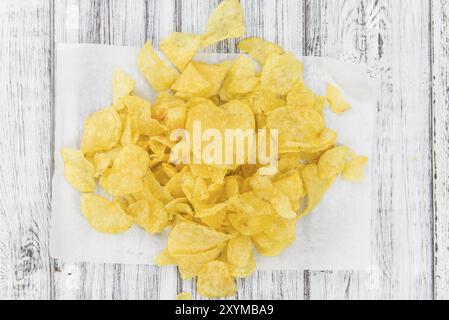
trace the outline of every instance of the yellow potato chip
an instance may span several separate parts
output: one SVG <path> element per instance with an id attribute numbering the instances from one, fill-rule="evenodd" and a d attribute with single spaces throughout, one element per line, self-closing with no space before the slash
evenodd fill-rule
<path id="1" fill-rule="evenodd" d="M 261 84 L 265 87 L 280 95 L 285 95 L 292 90 L 296 82 L 300 81 L 302 78 L 302 73 L 303 67 L 301 62 L 295 58 L 294 54 L 288 53 L 283 54 L 273 54 L 268 57 L 262 70 L 261 80 Z"/>
<path id="2" fill-rule="evenodd" d="M 211 97 L 218 94 L 223 81 L 229 70 L 231 65 L 226 61 L 218 64 L 209 64 L 201 62 L 192 62 L 193 65 L 200 73 L 210 84 L 209 90 L 205 94 L 204 92 L 204 97 Z"/>
<path id="3" fill-rule="evenodd" d="M 247 265 L 252 257 L 253 244 L 251 238 L 247 236 L 242 235 L 229 240 L 227 248 L 227 258 L 228 262 L 234 266 L 243 267 Z"/>
<path id="4" fill-rule="evenodd" d="M 243 10 L 238 0 L 223 0 L 213 11 L 209 17 L 205 31 L 203 36 L 202 45 L 203 48 L 222 40 L 243 36 L 245 29 L 245 23 Z"/>
<path id="5" fill-rule="evenodd" d="M 109 151 L 110 150 L 117 145 L 120 139 L 122 131 L 122 122 L 118 113 L 112 108 L 108 108 L 92 113 L 84 122 L 84 129 L 81 141 L 81 150 L 86 156 L 92 155 L 97 152 Z"/>
<path id="6" fill-rule="evenodd" d="M 346 101 L 342 95 L 340 90 L 336 87 L 328 83 L 327 88 L 327 93 L 326 95 L 329 102 L 330 107 L 331 111 L 337 114 L 341 114 L 351 109 L 351 105 Z"/>
<path id="7" fill-rule="evenodd" d="M 320 158 L 318 163 L 319 175 L 320 179 L 327 179 L 335 177 L 342 173 L 346 163 L 346 159 L 349 151 L 347 147 L 339 146 L 325 152 Z"/>
<path id="8" fill-rule="evenodd" d="M 283 54 L 284 52 L 283 48 L 273 43 L 258 37 L 251 37 L 243 40 L 239 42 L 238 48 L 242 51 L 249 54 L 252 58 L 258 61 L 259 63 L 264 64 L 267 58 L 272 54 Z"/>
<path id="9" fill-rule="evenodd" d="M 116 69 L 114 72 L 113 77 L 112 87 L 113 97 L 113 103 L 116 104 L 119 100 L 125 96 L 131 95 L 133 92 L 135 88 L 136 83 L 135 80 L 125 73 L 120 69 Z"/>
<path id="10" fill-rule="evenodd" d="M 93 192 L 96 186 L 94 176 L 94 166 L 86 159 L 81 151 L 67 148 L 62 148 L 61 153 L 64 163 L 64 175 L 67 180 L 74 188 L 80 192 L 85 193 Z"/>
<path id="11" fill-rule="evenodd" d="M 160 201 L 154 198 L 150 201 L 144 200 L 140 200 L 133 203 L 129 205 L 129 212 L 135 219 L 136 223 L 140 226 L 147 232 L 151 234 L 160 233 L 165 229 L 168 224 L 168 214 L 164 206 Z"/>
<path id="12" fill-rule="evenodd" d="M 226 241 L 230 238 L 228 235 L 218 232 L 211 228 L 193 223 L 182 223 L 175 226 L 170 233 L 168 237 L 168 251 L 171 256 L 178 254 L 190 254 L 197 253 L 209 250 Z"/>
<path id="13" fill-rule="evenodd" d="M 278 217 L 269 226 L 264 232 L 254 236 L 252 238 L 255 243 L 256 248 L 259 253 L 264 256 L 276 256 L 280 254 L 293 243 L 296 237 L 296 220 L 288 220 Z"/>
<path id="14" fill-rule="evenodd" d="M 236 292 L 236 288 L 235 279 L 231 275 L 227 264 L 223 262 L 215 260 L 208 263 L 202 268 L 198 275 L 197 286 L 198 293 L 206 297 L 212 298 L 221 297 L 233 296 Z"/>
<path id="15" fill-rule="evenodd" d="M 305 167 L 302 171 L 302 176 L 306 190 L 307 194 L 307 206 L 301 214 L 301 216 L 307 215 L 309 213 L 317 206 L 326 192 L 331 187 L 335 180 L 335 177 L 330 178 L 326 179 L 320 179 L 319 174 L 318 165 L 312 164 Z"/>
<path id="16" fill-rule="evenodd" d="M 159 57 L 153 48 L 150 42 L 147 42 L 141 50 L 139 54 L 137 63 L 140 71 L 145 77 L 151 86 L 155 91 L 164 91 L 169 89 L 175 80 L 178 75 L 177 71 L 170 67 L 165 64 Z"/>
<path id="17" fill-rule="evenodd" d="M 94 156 L 94 164 L 95 172 L 94 176 L 97 178 L 101 176 L 106 169 L 110 166 L 112 162 L 112 158 L 106 153 L 96 153 Z"/>
<path id="18" fill-rule="evenodd" d="M 239 266 L 229 265 L 230 272 L 233 277 L 235 277 L 242 278 L 251 276 L 256 270 L 257 266 L 256 261 L 253 256 L 251 256 L 247 264 L 243 266 Z"/>
<path id="19" fill-rule="evenodd" d="M 129 145 L 122 148 L 122 149 L 115 160 L 112 168 L 106 171 L 100 179 L 100 186 L 107 192 L 115 196 L 122 196 L 141 191 L 143 187 L 143 178 L 148 170 L 149 162 L 149 156 L 147 152 L 138 146 L 133 145 Z"/>
<path id="20" fill-rule="evenodd" d="M 200 271 L 208 262 L 212 261 L 218 257 L 221 253 L 224 247 L 224 244 L 220 244 L 207 251 L 203 251 L 198 253 L 190 254 L 176 254 L 172 256 L 177 265 L 183 280 L 187 280 L 198 275 Z"/>
<path id="21" fill-rule="evenodd" d="M 234 63 L 230 69 L 228 74 L 223 84 L 223 88 L 229 93 L 244 94 L 248 93 L 253 89 L 259 84 L 259 80 L 256 76 L 256 72 L 254 62 L 249 58 L 245 56 L 241 56 L 236 59 Z"/>
<path id="22" fill-rule="evenodd" d="M 183 292 L 179 293 L 176 297 L 176 300 L 192 300 L 192 294 L 189 292 Z"/>
<path id="23" fill-rule="evenodd" d="M 228 220 L 237 231 L 244 235 L 252 236 L 263 232 L 272 222 L 276 214 L 269 203 L 260 199 L 252 192 L 247 192 L 232 200 L 234 200 L 233 204 L 235 211 L 228 213 Z"/>
<path id="24" fill-rule="evenodd" d="M 92 193 L 81 194 L 81 210 L 84 216 L 92 227 L 99 232 L 106 233 L 121 233 L 127 231 L 134 223 L 132 216 L 126 214 L 126 213 L 117 202 L 110 201 L 102 197 Z"/>
<path id="25" fill-rule="evenodd" d="M 271 129 L 279 129 L 279 141 L 280 147 L 287 145 L 300 147 L 304 147 L 303 144 L 312 143 L 312 146 L 315 146 L 315 142 L 322 131 L 325 129 L 324 124 L 324 120 L 321 114 L 311 108 L 307 108 L 297 109 L 299 108 L 289 106 L 276 109 L 269 114 L 267 118 L 267 127 Z"/>
<path id="26" fill-rule="evenodd" d="M 361 182 L 364 179 L 365 175 L 365 167 L 367 166 L 368 162 L 368 158 L 363 156 L 356 156 L 347 162 L 345 166 L 342 174 L 342 178 L 347 181 L 357 182 Z"/>
<path id="27" fill-rule="evenodd" d="M 173 85 L 172 90 L 183 93 L 183 96 L 194 96 L 196 95 L 201 96 L 207 93 L 211 86 L 211 85 L 202 75 L 195 67 L 192 63 L 189 63 L 182 73 L 177 79 Z"/>
<path id="28" fill-rule="evenodd" d="M 160 49 L 163 54 L 179 69 L 177 70 L 183 71 L 186 66 L 191 60 L 195 55 L 201 45 L 201 36 L 193 34 L 187 33 L 177 32 L 173 32 L 160 43 Z"/>

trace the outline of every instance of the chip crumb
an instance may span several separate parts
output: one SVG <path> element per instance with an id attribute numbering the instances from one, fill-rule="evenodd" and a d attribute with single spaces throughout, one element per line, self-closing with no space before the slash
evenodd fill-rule
<path id="1" fill-rule="evenodd" d="M 191 292 L 183 292 L 179 293 L 176 297 L 176 300 L 192 300 L 192 296 Z"/>

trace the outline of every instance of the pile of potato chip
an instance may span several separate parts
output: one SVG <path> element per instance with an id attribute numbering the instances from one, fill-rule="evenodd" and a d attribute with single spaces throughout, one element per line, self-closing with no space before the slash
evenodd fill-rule
<path id="1" fill-rule="evenodd" d="M 95 230 L 106 233 L 123 233 L 136 224 L 152 235 L 170 228 L 167 247 L 155 260 L 160 265 L 176 265 L 183 279 L 197 278 L 198 293 L 207 297 L 233 296 L 236 292 L 235 277 L 249 277 L 256 270 L 255 249 L 261 256 L 277 256 L 295 241 L 296 221 L 314 209 L 339 175 L 347 181 L 362 181 L 368 159 L 354 154 L 349 148 L 336 145 L 337 134 L 325 125 L 323 110 L 329 102 L 331 112 L 342 113 L 351 108 L 337 87 L 329 84 L 326 97 L 319 96 L 306 87 L 302 79 L 302 63 L 292 54 L 284 51 L 280 46 L 256 37 L 248 38 L 239 43 L 240 50 L 246 53 L 233 60 L 212 64 L 192 60 L 200 49 L 224 39 L 243 36 L 245 30 L 243 11 L 238 0 L 225 0 L 212 12 L 203 35 L 174 32 L 161 42 L 160 49 L 171 64 L 164 62 L 148 41 L 138 55 L 138 66 L 153 90 L 160 93 L 155 102 L 149 102 L 134 94 L 135 81 L 119 69 L 113 75 L 113 105 L 92 114 L 85 120 L 80 150 L 63 148 L 62 152 L 67 180 L 81 193 L 81 211 Z M 191 130 L 193 121 L 200 121 L 209 128 L 279 129 L 279 158 L 277 175 L 265 176 L 259 174 L 260 165 L 248 164 L 229 166 L 173 163 L 169 161 L 169 155 L 176 142 L 170 140 L 170 131 L 181 128 Z M 109 199 L 96 194 L 97 182 L 103 191 L 111 195 Z M 261 65 L 261 72 L 257 72 L 256 64 Z M 182 298 L 189 298 L 190 294 L 182 294 Z"/>

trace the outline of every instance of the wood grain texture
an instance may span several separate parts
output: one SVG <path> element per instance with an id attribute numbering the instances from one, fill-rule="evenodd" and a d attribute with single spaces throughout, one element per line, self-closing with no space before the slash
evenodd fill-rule
<path id="1" fill-rule="evenodd" d="M 440 1 L 432 1 L 432 25 L 431 41 L 432 47 L 432 90 L 433 94 L 432 98 L 433 148 L 433 175 L 434 179 L 433 183 L 434 201 L 434 274 L 435 278 L 434 289 L 434 297 L 437 299 L 449 299 L 449 180 L 449 151 L 448 147 L 449 139 L 449 0 L 442 0 Z"/>
<path id="2" fill-rule="evenodd" d="M 259 271 L 249 279 L 238 280 L 238 299 L 348 299 L 449 298 L 449 153 L 447 148 L 449 141 L 449 0 L 396 0 L 241 0 L 246 15 L 247 35 L 257 35 L 276 42 L 293 51 L 309 55 L 328 56 L 366 65 L 377 97 L 376 148 L 373 164 L 374 187 L 373 191 L 372 248 L 373 266 L 366 271 L 352 272 L 319 271 L 275 272 Z M 0 132 L 4 138 L 0 143 L 0 299 L 146 299 L 173 298 L 179 291 L 192 291 L 196 297 L 194 281 L 180 281 L 175 268 L 81 263 L 68 265 L 51 259 L 48 255 L 48 230 L 50 210 L 53 138 L 53 95 L 54 49 L 53 42 L 77 42 L 140 46 L 148 39 L 156 46 L 171 31 L 202 32 L 210 12 L 221 0 L 54 0 L 1 0 L 0 6 L 0 103 L 3 113 L 0 119 Z M 229 40 L 207 48 L 206 52 L 237 52 L 236 40 Z"/>
<path id="3" fill-rule="evenodd" d="M 48 1 L 42 0 L 31 1 L 0 1 L 0 102 L 2 114 L 0 118 L 0 133 L 2 138 L 0 145 L 0 299 L 45 299 L 50 297 L 50 280 L 48 242 L 52 163 L 51 152 L 53 143 L 52 132 L 52 71 L 51 67 L 52 55 L 51 35 L 52 31 L 52 7 Z"/>
<path id="4" fill-rule="evenodd" d="M 366 65 L 377 96 L 377 113 L 375 139 L 375 158 L 371 160 L 373 164 L 373 197 L 374 211 L 372 219 L 372 269 L 358 272 L 313 272 L 310 277 L 310 298 L 315 299 L 361 299 L 365 298 L 396 299 L 404 298 L 427 299 L 432 298 L 432 188 L 430 106 L 430 82 L 429 2 L 420 0 L 408 1 L 346 1 L 342 0 L 324 1 L 309 0 L 307 6 L 307 17 L 313 17 L 306 33 L 307 54 L 328 56 Z"/>

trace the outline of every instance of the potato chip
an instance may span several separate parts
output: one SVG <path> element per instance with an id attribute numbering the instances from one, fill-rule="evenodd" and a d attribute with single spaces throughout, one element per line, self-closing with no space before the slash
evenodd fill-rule
<path id="1" fill-rule="evenodd" d="M 272 91 L 265 88 L 261 86 L 258 86 L 244 97 L 244 101 L 246 101 L 251 107 L 252 111 L 256 114 L 267 113 L 277 108 L 286 106 L 286 101 L 285 101 Z M 260 128 L 261 126 L 257 126 Z"/>
<path id="2" fill-rule="evenodd" d="M 305 167 L 302 171 L 302 175 L 307 194 L 307 206 L 301 214 L 301 216 L 307 215 L 309 213 L 316 207 L 321 200 L 324 195 L 334 182 L 336 177 L 332 177 L 327 179 L 320 179 L 319 174 L 318 165 L 312 164 Z"/>
<path id="3" fill-rule="evenodd" d="M 192 294 L 189 292 L 183 292 L 179 293 L 176 297 L 176 300 L 192 300 Z"/>
<path id="4" fill-rule="evenodd" d="M 104 173 L 104 174 L 100 179 L 100 186 L 107 192 L 115 196 L 122 196 L 141 191 L 143 187 L 143 178 L 148 170 L 149 162 L 149 156 L 147 152 L 138 146 L 132 145 L 128 145 L 122 149 L 115 160 L 112 168 Z"/>
<path id="5" fill-rule="evenodd" d="M 81 141 L 81 150 L 86 156 L 92 155 L 97 152 L 109 151 L 110 150 L 117 145 L 120 139 L 122 130 L 122 123 L 119 114 L 112 108 L 108 108 L 92 113 L 84 122 L 84 129 Z"/>
<path id="6" fill-rule="evenodd" d="M 165 64 L 159 57 L 153 48 L 150 42 L 147 42 L 141 50 L 139 54 L 137 63 L 140 71 L 145 77 L 151 86 L 155 91 L 164 91 L 169 89 L 175 80 L 178 75 L 177 71 L 170 67 Z"/>
<path id="7" fill-rule="evenodd" d="M 112 158 L 106 153 L 96 153 L 94 156 L 94 161 L 95 175 L 94 173 L 95 178 L 97 178 L 101 176 L 106 169 L 110 166 L 112 162 Z"/>
<path id="8" fill-rule="evenodd" d="M 132 216 L 126 214 L 126 213 L 117 202 L 110 201 L 102 197 L 92 193 L 81 194 L 81 210 L 84 216 L 92 227 L 99 232 L 106 233 L 121 233 L 127 231 L 134 223 Z"/>
<path id="9" fill-rule="evenodd" d="M 229 70 L 232 65 L 226 61 L 218 64 L 209 64 L 201 62 L 192 62 L 193 65 L 200 73 L 210 84 L 209 90 L 202 95 L 205 97 L 211 97 L 218 94 L 223 81 Z"/>
<path id="10" fill-rule="evenodd" d="M 234 278 L 231 275 L 227 264 L 223 262 L 215 260 L 208 263 L 203 267 L 198 275 L 197 286 L 198 293 L 206 297 L 212 298 L 221 297 L 233 296 L 236 292 L 236 286 Z"/>
<path id="11" fill-rule="evenodd" d="M 272 222 L 276 214 L 269 203 L 260 199 L 252 192 L 248 192 L 241 195 L 237 198 L 234 198 L 232 204 L 234 206 L 235 212 L 228 212 L 228 220 L 237 231 L 244 235 L 252 236 L 263 232 Z"/>
<path id="12" fill-rule="evenodd" d="M 74 188 L 80 192 L 85 193 L 93 192 L 96 186 L 94 178 L 94 166 L 86 159 L 81 151 L 67 148 L 62 148 L 61 153 L 64 163 L 64 175 L 67 180 Z"/>
<path id="13" fill-rule="evenodd" d="M 272 54 L 267 58 L 262 70 L 261 83 L 264 87 L 271 90 L 277 94 L 281 95 L 285 95 L 294 88 L 295 83 L 301 80 L 303 67 L 301 62 L 295 58 L 293 54 L 289 53 L 283 54 Z"/>
<path id="14" fill-rule="evenodd" d="M 223 88 L 229 93 L 244 94 L 248 93 L 253 89 L 259 84 L 259 80 L 256 76 L 256 72 L 254 62 L 246 56 L 241 56 L 236 59 L 234 63 L 230 69 L 228 74 L 223 84 Z"/>
<path id="15" fill-rule="evenodd" d="M 305 108 L 299 109 L 295 107 L 284 107 L 282 108 L 277 108 L 268 115 L 267 122 L 267 127 L 273 129 L 279 129 L 279 143 L 281 147 L 284 145 L 294 145 L 300 147 L 304 146 L 308 148 L 310 142 L 313 147 L 321 132 L 325 129 L 324 124 L 324 120 L 320 113 L 311 108 Z M 292 144 L 289 142 L 297 142 L 297 144 Z"/>
<path id="16" fill-rule="evenodd" d="M 182 223 L 175 226 L 170 233 L 168 237 L 168 251 L 170 255 L 183 254 L 191 254 L 209 250 L 224 242 L 229 239 L 228 235 L 215 231 L 214 229 L 193 223 Z"/>
<path id="17" fill-rule="evenodd" d="M 198 275 L 201 270 L 207 263 L 212 261 L 216 259 L 221 253 L 224 247 L 224 244 L 220 244 L 209 250 L 191 254 L 176 254 L 172 256 L 176 263 L 180 272 L 182 280 L 187 280 Z"/>
<path id="18" fill-rule="evenodd" d="M 173 85 L 171 89 L 178 92 L 182 92 L 184 97 L 191 96 L 201 96 L 206 94 L 211 87 L 211 85 L 202 75 L 195 67 L 192 63 L 189 63 L 182 73 L 177 79 Z"/>
<path id="19" fill-rule="evenodd" d="M 348 148 L 340 146 L 332 149 L 324 153 L 320 158 L 318 163 L 319 175 L 320 179 L 327 179 L 335 177 L 342 173 L 346 163 L 346 158 L 348 154 Z"/>
<path id="20" fill-rule="evenodd" d="M 336 87 L 328 83 L 327 88 L 327 93 L 326 95 L 329 102 L 330 107 L 331 111 L 337 114 L 341 114 L 351 109 L 351 105 L 346 101 L 342 95 L 340 90 Z"/>
<path id="21" fill-rule="evenodd" d="M 129 212 L 135 219 L 136 223 L 140 226 L 147 232 L 151 234 L 156 234 L 162 232 L 168 224 L 168 214 L 164 206 L 160 201 L 154 198 L 150 201 L 144 200 L 140 200 L 133 203 L 129 205 Z"/>
<path id="22" fill-rule="evenodd" d="M 283 48 L 273 43 L 257 37 L 251 37 L 243 40 L 239 42 L 238 48 L 242 51 L 249 54 L 252 58 L 258 61 L 259 63 L 264 64 L 267 58 L 272 54 L 277 54 L 279 55 L 284 53 Z"/>
<path id="23" fill-rule="evenodd" d="M 251 238 L 254 240 L 256 248 L 259 253 L 264 256 L 276 256 L 280 254 L 288 247 L 293 243 L 296 237 L 296 220 L 288 220 L 278 217 L 269 226 L 264 232 L 254 236 Z"/>
<path id="24" fill-rule="evenodd" d="M 135 80 L 125 73 L 120 69 L 117 69 L 114 71 L 112 85 L 113 99 L 113 103 L 116 104 L 119 100 L 125 96 L 131 95 L 134 91 L 136 83 Z"/>
<path id="25" fill-rule="evenodd" d="M 187 33 L 177 32 L 173 32 L 160 43 L 160 49 L 163 54 L 177 67 L 179 71 L 183 71 L 186 66 L 191 60 L 195 55 L 201 45 L 201 36 L 193 34 Z"/>
<path id="26" fill-rule="evenodd" d="M 239 266 L 229 265 L 230 272 L 233 277 L 243 278 L 251 276 L 256 270 L 257 266 L 256 261 L 253 256 L 251 256 L 247 264 L 243 266 Z"/>
<path id="27" fill-rule="evenodd" d="M 356 156 L 347 162 L 345 166 L 342 174 L 342 178 L 347 181 L 356 182 L 360 182 L 364 179 L 365 175 L 364 171 L 369 161 L 367 157 L 361 156 Z"/>
<path id="28" fill-rule="evenodd" d="M 247 236 L 242 235 L 229 240 L 227 248 L 227 258 L 228 262 L 234 266 L 240 267 L 244 267 L 249 263 L 252 256 L 253 244 L 251 238 Z"/>
<path id="29" fill-rule="evenodd" d="M 219 41 L 231 38 L 239 37 L 243 36 L 245 29 L 244 13 L 239 1 L 237 0 L 223 0 L 213 11 L 209 17 L 204 35 L 203 34 L 202 47 L 204 48 Z"/>

